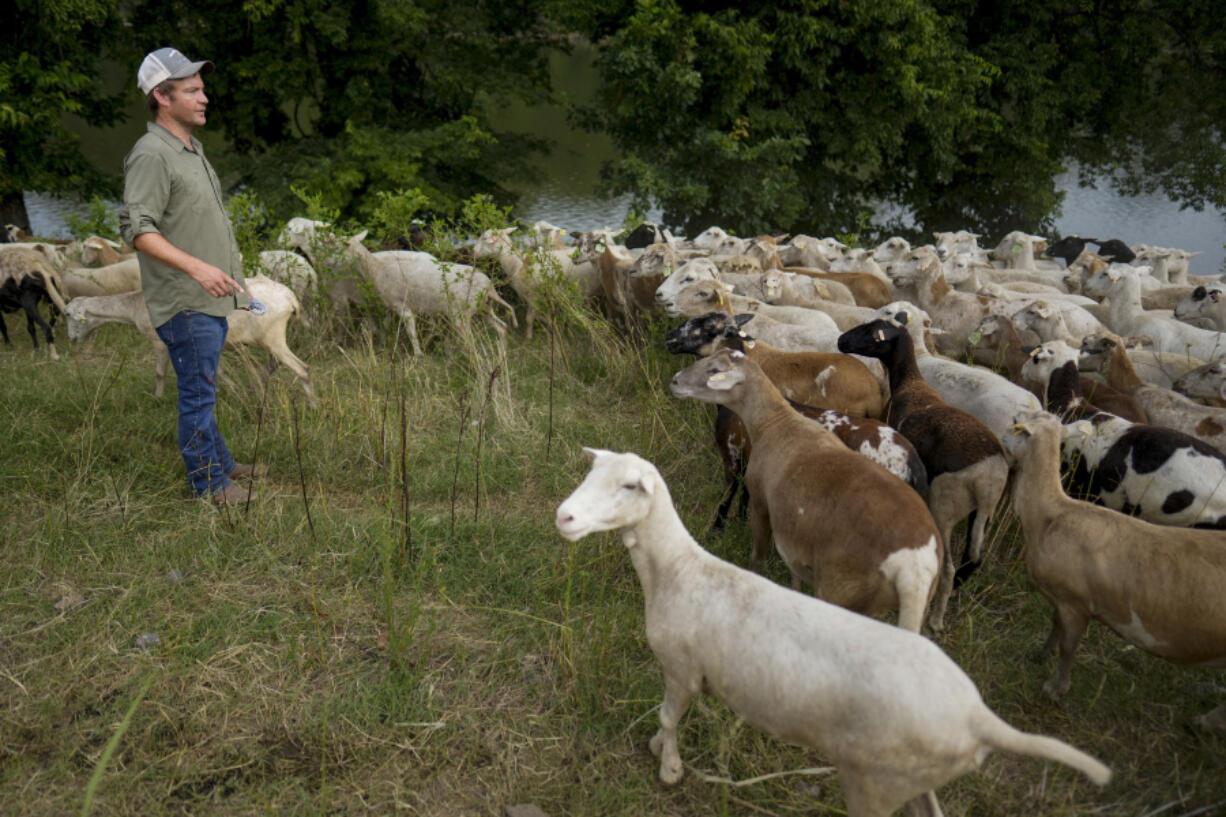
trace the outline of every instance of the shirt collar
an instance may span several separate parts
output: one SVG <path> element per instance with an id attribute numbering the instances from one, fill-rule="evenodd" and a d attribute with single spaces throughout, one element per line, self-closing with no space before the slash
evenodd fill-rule
<path id="1" fill-rule="evenodd" d="M 163 126 L 154 121 L 147 122 L 147 131 L 154 134 L 173 147 L 182 150 L 188 149 L 180 139 Z M 198 154 L 203 155 L 202 143 L 192 134 L 189 138 L 191 142 L 193 150 Z"/>

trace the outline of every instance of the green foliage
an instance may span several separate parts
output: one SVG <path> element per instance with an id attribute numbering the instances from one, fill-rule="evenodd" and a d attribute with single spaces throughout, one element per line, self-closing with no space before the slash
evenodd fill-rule
<path id="1" fill-rule="evenodd" d="M 234 232 L 236 241 L 243 260 L 243 276 L 251 276 L 259 273 L 259 253 L 269 241 L 269 215 L 267 209 L 261 202 L 257 194 L 250 191 L 244 191 L 235 194 L 227 200 L 226 207 Z"/>
<path id="2" fill-rule="evenodd" d="M 420 212 L 428 206 L 429 201 L 419 188 L 397 190 L 396 192 L 380 191 L 376 193 L 376 203 L 372 215 L 372 224 L 377 233 L 390 240 L 409 233 Z"/>
<path id="3" fill-rule="evenodd" d="M 620 21 L 594 19 L 591 34 L 601 36 L 599 102 L 577 114 L 586 127 L 611 134 L 620 154 L 603 172 L 608 192 L 633 194 L 637 208 L 660 206 L 667 222 L 691 232 L 714 223 L 748 234 L 770 228 L 827 235 L 856 232 L 855 215 L 887 201 L 898 205 L 899 217 L 879 231 L 926 237 L 930 230 L 968 228 L 987 233 L 1048 228 L 1060 202 L 1053 180 L 1069 157 L 1079 161 L 1088 179 L 1109 174 L 1125 191 L 1163 190 L 1192 207 L 1226 202 L 1225 73 L 1219 69 L 1226 38 L 1206 0 L 1187 6 L 1176 2 L 1055 5 L 1039 1 L 1005 4 L 875 0 L 864 2 L 761 3 L 731 7 L 677 0 L 638 0 Z"/>
<path id="4" fill-rule="evenodd" d="M 327 0 L 262 0 L 237 7 L 226 0 L 135 0 L 128 13 L 141 21 L 140 37 L 127 44 L 127 60 L 136 63 L 149 41 L 174 42 L 189 55 L 215 59 L 217 70 L 206 79 L 212 106 L 234 152 L 218 166 L 255 190 L 279 218 L 292 213 L 291 185 L 321 191 L 325 203 L 347 219 L 372 220 L 380 192 L 419 189 L 439 215 L 452 215 L 463 200 L 480 191 L 510 201 L 503 182 L 524 171 L 527 155 L 537 146 L 524 138 L 493 132 L 484 113 L 487 99 L 541 99 L 549 92 L 545 45 L 565 45 L 550 17 L 551 5 L 539 0 L 491 4 L 465 0 L 373 0 L 361 3 L 334 3 Z"/>
<path id="5" fill-rule="evenodd" d="M 90 200 L 87 213 L 83 215 L 70 211 L 65 220 L 70 233 L 74 239 L 80 240 L 93 235 L 117 241 L 120 233 L 118 211 L 98 195 L 94 195 Z"/>
<path id="6" fill-rule="evenodd" d="M 5 4 L 4 18 L 9 21 L 0 30 L 0 201 L 9 207 L 15 202 L 24 217 L 20 202 L 23 189 L 73 195 L 116 194 L 117 184 L 84 159 L 78 138 L 64 127 L 63 114 L 72 114 L 95 126 L 107 126 L 119 116 L 119 97 L 106 94 L 101 81 L 101 58 L 120 23 L 117 0 L 17 0 Z"/>

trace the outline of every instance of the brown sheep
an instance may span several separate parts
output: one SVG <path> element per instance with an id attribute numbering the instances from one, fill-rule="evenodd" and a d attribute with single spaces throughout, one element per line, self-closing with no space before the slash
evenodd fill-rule
<path id="1" fill-rule="evenodd" d="M 669 333 L 665 346 L 672 354 L 692 354 L 702 357 L 726 346 L 745 352 L 755 359 L 775 385 L 789 399 L 815 409 L 833 409 L 854 418 L 880 418 L 885 399 L 875 376 L 859 359 L 838 353 L 798 352 L 781 350 L 745 335 L 740 328 L 753 316 L 745 314 L 734 317 L 722 312 L 712 312 L 689 320 Z M 715 419 L 715 443 L 723 462 L 725 481 L 724 499 L 715 511 L 712 528 L 722 529 L 737 493 L 744 488 L 743 477 L 752 447 L 748 433 L 740 419 L 721 405 Z M 742 493 L 741 511 L 744 510 L 747 495 Z"/>
<path id="2" fill-rule="evenodd" d="M 928 503 L 946 546 L 947 559 L 931 620 L 934 631 L 942 630 L 946 603 L 955 578 L 951 540 L 954 525 L 969 516 L 967 554 L 970 562 L 961 575 L 966 576 L 974 571 L 982 557 L 986 525 L 1003 495 L 1010 468 L 997 436 L 975 416 L 949 405 L 923 378 L 917 365 L 912 340 L 906 328 L 880 318 L 843 334 L 838 341 L 840 351 L 881 359 L 889 371 L 891 395 L 884 419 L 915 445 L 929 475 Z"/>
<path id="3" fill-rule="evenodd" d="M 1091 619 L 1097 619 L 1135 646 L 1174 663 L 1226 667 L 1226 540 L 1220 531 L 1160 526 L 1091 503 L 1069 498 L 1062 490 L 1060 472 L 1061 425 L 1052 417 L 1033 417 L 1018 425 L 1004 440 L 1018 466 L 1013 505 L 1019 515 L 1025 539 L 1027 570 L 1041 593 L 1054 607 L 1052 632 L 1045 645 L 1046 651 L 1058 651 L 1060 662 L 1056 673 L 1044 684 L 1045 693 L 1056 699 L 1068 690 L 1073 657 Z M 1203 726 L 1226 730 L 1225 704 L 1197 720 Z"/>

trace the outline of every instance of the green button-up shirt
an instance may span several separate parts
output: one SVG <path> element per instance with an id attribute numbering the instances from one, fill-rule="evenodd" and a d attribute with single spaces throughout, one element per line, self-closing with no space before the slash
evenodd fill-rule
<path id="1" fill-rule="evenodd" d="M 215 171 L 205 157 L 201 143 L 192 136 L 190 149 L 166 128 L 152 122 L 125 159 L 124 203 L 119 215 L 122 238 L 132 246 L 137 235 L 155 231 L 183 251 L 224 271 L 245 287 L 241 259 Z M 142 286 L 152 325 L 157 328 L 183 309 L 220 317 L 226 317 L 233 309 L 248 306 L 246 294 L 212 297 L 202 286 L 184 272 L 139 253 Z"/>

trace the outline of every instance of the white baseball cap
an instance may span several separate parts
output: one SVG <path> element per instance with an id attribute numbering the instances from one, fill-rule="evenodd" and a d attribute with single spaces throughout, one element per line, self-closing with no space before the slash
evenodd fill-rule
<path id="1" fill-rule="evenodd" d="M 199 73 L 207 73 L 213 69 L 213 63 L 208 60 L 193 62 L 176 49 L 167 47 L 153 51 L 146 55 L 138 70 L 138 86 L 142 93 L 147 96 L 158 85 L 169 79 L 184 79 Z"/>

